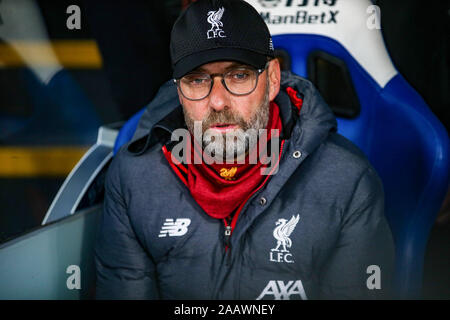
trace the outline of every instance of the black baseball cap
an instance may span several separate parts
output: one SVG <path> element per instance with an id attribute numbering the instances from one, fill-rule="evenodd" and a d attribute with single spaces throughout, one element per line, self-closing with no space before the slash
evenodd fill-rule
<path id="1" fill-rule="evenodd" d="M 253 66 L 259 69 L 264 68 L 268 57 L 274 57 L 274 51 L 271 36 L 267 26 L 256 9 L 243 0 L 198 0 L 190 5 L 177 19 L 172 29 L 170 45 L 170 49 L 174 78 L 180 78 L 189 72 L 202 65 L 210 62 L 226 60 L 236 61 Z"/>

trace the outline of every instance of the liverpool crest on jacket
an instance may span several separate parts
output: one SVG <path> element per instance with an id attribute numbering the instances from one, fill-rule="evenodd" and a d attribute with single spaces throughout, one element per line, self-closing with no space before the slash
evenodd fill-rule
<path id="1" fill-rule="evenodd" d="M 275 262 L 280 262 L 293 263 L 294 261 L 290 252 L 288 248 L 291 248 L 292 244 L 290 237 L 300 219 L 299 215 L 293 215 L 289 221 L 286 219 L 281 218 L 277 220 L 275 224 L 276 226 L 273 232 L 273 235 L 277 242 L 275 248 L 271 249 L 270 256 L 270 261 Z"/>

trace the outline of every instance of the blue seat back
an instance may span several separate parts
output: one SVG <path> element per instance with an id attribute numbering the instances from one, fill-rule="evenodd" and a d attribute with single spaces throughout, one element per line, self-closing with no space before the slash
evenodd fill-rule
<path id="1" fill-rule="evenodd" d="M 113 154 L 115 155 L 118 151 L 122 145 L 126 144 L 127 142 L 131 140 L 137 128 L 140 119 L 145 110 L 145 107 L 131 117 L 123 126 L 119 132 L 117 137 L 115 143 L 113 150 Z"/>
<path id="2" fill-rule="evenodd" d="M 268 25 L 272 35 L 275 48 L 286 50 L 290 56 L 292 72 L 310 78 L 308 64 L 310 56 L 317 51 L 323 52 L 344 62 L 348 71 L 360 105 L 360 114 L 352 119 L 338 118 L 338 132 L 353 141 L 367 156 L 380 175 L 385 189 L 385 212 L 393 234 L 396 246 L 396 267 L 394 281 L 396 296 L 402 298 L 420 298 L 424 255 L 430 230 L 447 191 L 449 182 L 449 142 L 447 132 L 422 99 L 396 70 L 385 47 L 381 31 L 377 26 L 380 21 L 379 10 L 368 0 L 345 0 L 259 1 L 248 1 L 258 9 Z"/>

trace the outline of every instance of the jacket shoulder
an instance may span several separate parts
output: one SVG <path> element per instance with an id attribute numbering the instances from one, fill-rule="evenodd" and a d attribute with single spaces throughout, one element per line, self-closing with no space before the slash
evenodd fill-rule
<path id="1" fill-rule="evenodd" d="M 340 170 L 348 168 L 355 172 L 361 173 L 369 169 L 374 169 L 371 163 L 367 157 L 358 146 L 348 139 L 340 134 L 335 132 L 330 132 L 329 136 L 324 142 L 322 148 L 326 154 L 334 159 L 333 165 L 338 166 Z"/>
<path id="2" fill-rule="evenodd" d="M 349 191 L 352 191 L 351 197 L 353 204 L 358 204 L 359 207 L 363 207 L 365 202 L 365 204 L 374 202 L 380 200 L 384 201 L 384 190 L 382 181 L 376 170 L 361 149 L 352 142 L 343 136 L 337 133 L 331 133 L 325 144 L 327 151 L 334 160 L 333 165 L 336 172 L 340 172 L 340 180 L 349 180 Z"/>
<path id="3" fill-rule="evenodd" d="M 152 146 L 139 156 L 135 155 L 127 150 L 128 144 L 123 146 L 113 158 L 107 171 L 105 185 L 106 190 L 110 189 L 114 189 L 118 192 L 121 191 L 126 193 L 125 191 L 130 189 L 139 188 L 140 185 L 156 179 L 160 175 L 164 173 L 167 174 L 166 170 L 168 166 L 164 165 L 166 161 L 162 152 L 160 144 L 156 144 Z M 147 179 L 147 177 L 152 177 L 155 179 Z"/>
<path id="4" fill-rule="evenodd" d="M 337 133 L 331 132 L 328 136 L 314 152 L 310 154 L 301 167 L 304 167 L 298 174 L 322 191 L 314 196 L 326 201 L 330 201 L 335 203 L 345 212 L 349 202 L 356 197 L 362 201 L 369 200 L 367 197 L 384 198 L 383 186 L 380 177 L 370 162 L 361 150 L 354 144 L 346 138 Z"/>

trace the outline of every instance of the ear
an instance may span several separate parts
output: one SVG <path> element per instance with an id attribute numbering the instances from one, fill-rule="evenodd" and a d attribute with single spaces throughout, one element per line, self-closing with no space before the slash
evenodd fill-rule
<path id="1" fill-rule="evenodd" d="M 278 94 L 280 90 L 281 77 L 280 64 L 278 59 L 274 59 L 269 62 L 268 70 L 269 84 L 270 88 L 269 89 L 269 100 L 272 101 L 275 99 Z"/>

